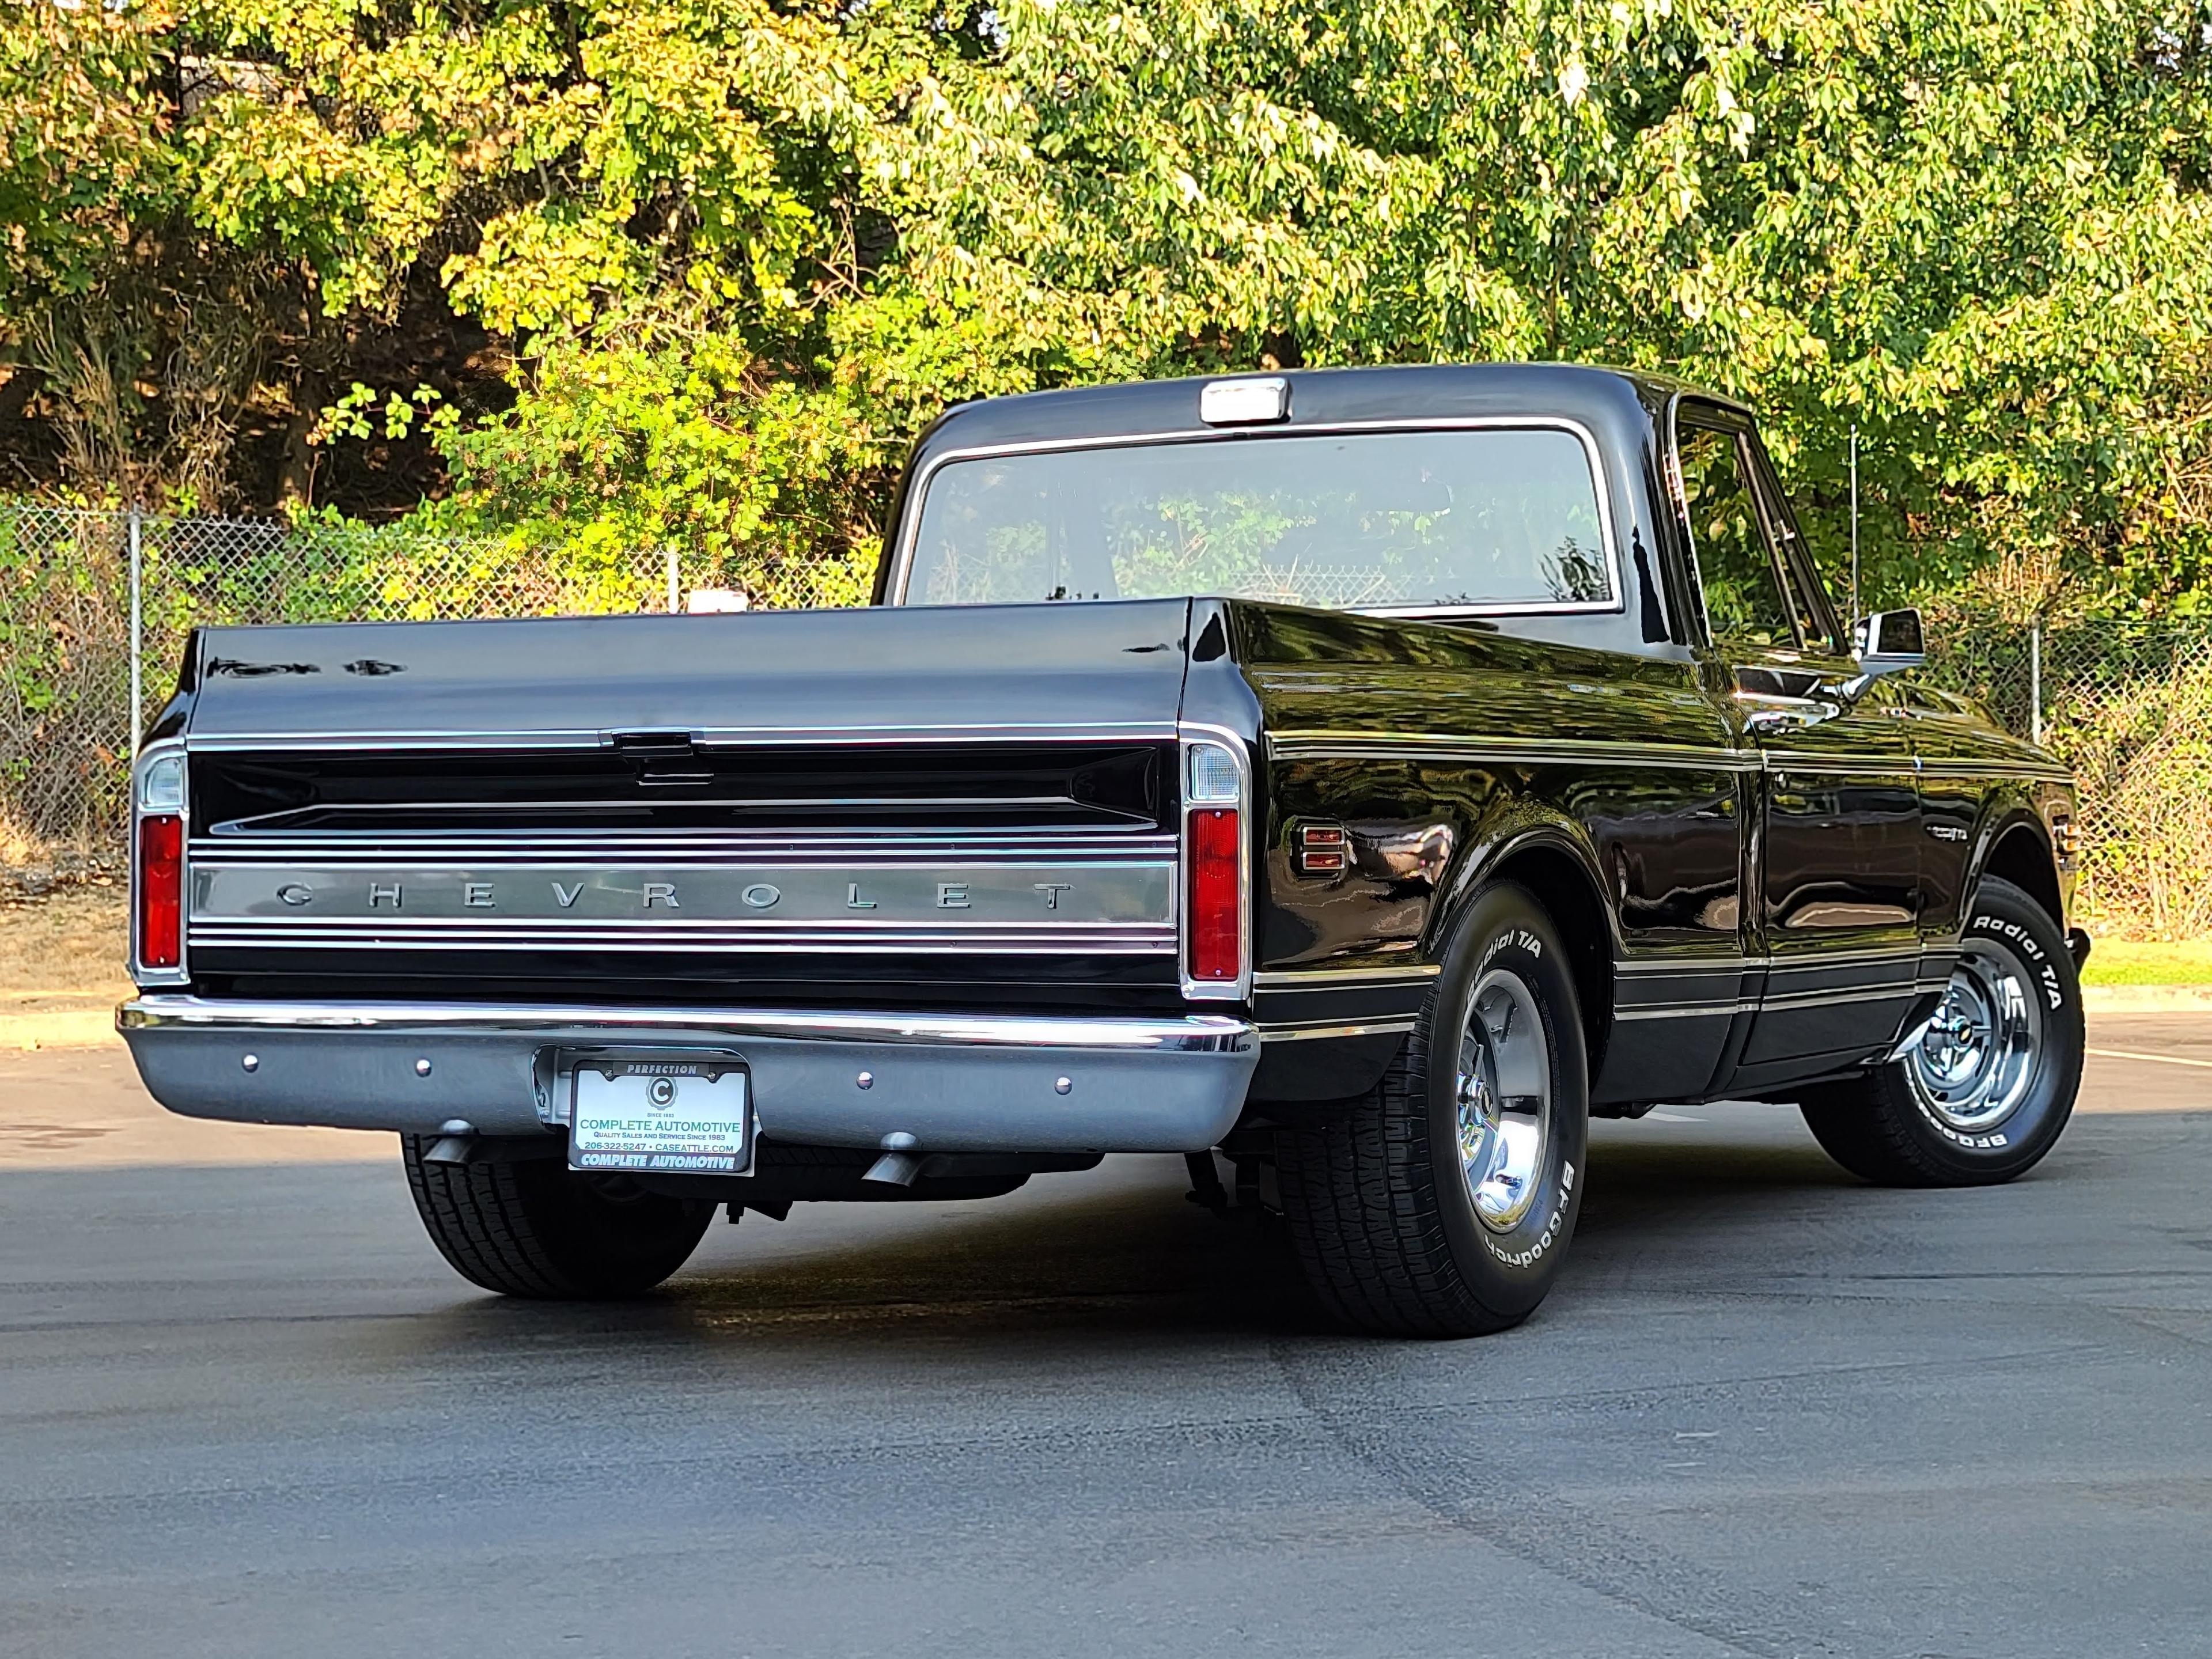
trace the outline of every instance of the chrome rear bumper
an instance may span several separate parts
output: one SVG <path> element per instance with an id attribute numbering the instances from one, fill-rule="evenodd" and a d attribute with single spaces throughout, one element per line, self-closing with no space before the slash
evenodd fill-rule
<path id="1" fill-rule="evenodd" d="M 739 1054 L 749 1066 L 760 1131 L 787 1143 L 873 1147 L 903 1132 L 923 1151 L 1200 1151 L 1217 1143 L 1240 1114 L 1261 1046 L 1250 1023 L 1231 1016 L 1058 1017 L 437 1003 L 258 1001 L 149 993 L 120 1006 L 116 1021 L 150 1093 L 167 1109 L 190 1116 L 431 1133 L 459 1118 L 483 1134 L 520 1135 L 555 1128 L 566 1119 L 564 1054 L 601 1048 L 703 1048 Z"/>

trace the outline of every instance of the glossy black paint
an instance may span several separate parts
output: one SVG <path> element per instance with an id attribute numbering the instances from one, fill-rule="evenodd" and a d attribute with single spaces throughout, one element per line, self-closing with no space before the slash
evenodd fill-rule
<path id="1" fill-rule="evenodd" d="M 1719 406 L 1742 428 L 1814 632 L 1797 647 L 1734 651 L 1706 634 L 1687 527 L 1664 480 L 1674 386 L 1624 376 L 1595 394 L 1590 370 L 1422 370 L 1292 379 L 1294 408 L 1319 422 L 1498 410 L 1571 416 L 1605 434 L 1616 541 L 1651 559 L 1668 638 L 1646 641 L 1648 616 L 1413 621 L 1226 603 L 1230 649 L 1256 696 L 1267 796 L 1257 817 L 1259 1018 L 1311 1035 L 1271 1048 L 1255 1087 L 1262 1112 L 1371 1083 L 1395 1048 L 1390 1036 L 1321 1033 L 1408 1022 L 1430 988 L 1412 969 L 1436 962 L 1464 898 L 1497 876 L 1581 884 L 1602 967 L 1586 976 L 1601 1108 L 1735 1092 L 1775 1092 L 1876 1060 L 1927 1010 L 1954 959 L 1963 903 L 1996 848 L 2042 865 L 2051 902 L 2063 918 L 2071 877 L 2051 860 L 2049 819 L 2070 811 L 2071 787 L 2047 755 L 1999 731 L 1971 703 L 1895 680 L 1863 682 L 1839 646 L 1846 630 L 1808 564 L 1746 411 Z M 1187 425 L 1194 385 L 1121 392 L 1058 411 L 1057 437 Z M 1314 823 L 1343 829 L 1349 854 L 1340 872 L 1300 868 L 1297 833 Z M 1755 722 L 1744 689 L 1786 691 L 1809 705 L 1802 721 Z M 964 450 L 1005 439 L 962 412 L 926 441 Z"/>
<path id="2" fill-rule="evenodd" d="M 872 744 L 804 749 L 702 744 L 680 735 L 647 745 L 622 741 L 565 749 L 441 752 L 204 753 L 193 757 L 191 796 L 198 834 L 222 837 L 270 833 L 507 830 L 620 831 L 1011 829 L 1169 830 L 1173 827 L 1175 757 L 1170 744 L 1046 742 Z"/>
<path id="3" fill-rule="evenodd" d="M 1258 961 L 1263 974 L 1434 962 L 1459 903 L 1490 875 L 1537 851 L 1572 863 L 1606 927 L 1601 1014 L 1632 1013 L 1601 1047 L 1600 1098 L 1697 1095 L 1708 1086 L 1730 1029 L 1739 967 L 1753 942 L 1743 906 L 1745 763 L 1724 709 L 1705 691 L 1697 663 L 1663 651 L 1607 652 L 1510 635 L 1504 629 L 1237 605 L 1234 607 L 1238 659 L 1261 700 L 1269 757 Z M 1357 854 L 1340 877 L 1300 876 L 1293 866 L 1293 836 L 1305 822 L 1344 823 Z M 1639 971 L 1657 965 L 1689 972 L 1705 965 L 1727 1012 L 1663 1020 L 1646 1018 L 1672 994 L 1668 981 Z M 1261 991 L 1262 1020 L 1297 1018 L 1279 990 Z M 1409 1012 L 1426 988 L 1405 996 Z"/>
<path id="4" fill-rule="evenodd" d="M 1832 716 L 1753 739 L 1761 756 L 1764 806 L 1757 890 L 1764 947 L 1771 958 L 1759 1012 L 1741 1057 L 1749 1079 L 1763 1067 L 1815 1057 L 1824 1063 L 1848 1064 L 1869 1050 L 1869 1032 L 1895 1031 L 1917 991 L 1923 827 L 1913 759 L 1879 683 Z"/>
<path id="5" fill-rule="evenodd" d="M 441 733 L 492 753 L 519 738 L 608 746 L 620 735 L 703 735 L 709 742 L 742 745 L 750 732 L 844 741 L 1013 726 L 1040 732 L 1129 726 L 1171 732 L 1182 697 L 1188 601 L 1181 599 L 1087 605 L 967 607 L 932 613 L 866 610 L 210 629 L 198 636 L 202 665 L 189 726 L 195 744 L 254 739 L 277 754 L 342 738 L 392 738 L 397 747 Z M 373 658 L 394 671 L 367 678 L 348 667 Z"/>
<path id="6" fill-rule="evenodd" d="M 1843 623 L 1815 588 L 1820 637 L 1788 647 L 1734 652 L 1708 637 L 1688 529 L 1668 483 L 1674 385 L 1574 367 L 1522 365 L 1295 373 L 1287 426 L 1209 432 L 1197 427 L 1198 380 L 1055 392 L 956 408 L 921 440 L 901 493 L 874 611 L 213 631 L 198 637 L 161 733 L 191 732 L 208 786 L 285 810 L 344 808 L 344 796 L 465 775 L 526 808 L 549 775 L 589 781 L 611 817 L 733 810 L 746 793 L 811 777 L 835 795 L 889 802 L 939 762 L 962 767 L 976 791 L 1176 821 L 1175 733 L 1229 735 L 1252 756 L 1255 988 L 1248 1010 L 1267 1035 L 1254 1113 L 1291 1112 L 1368 1087 L 1403 1041 L 1463 906 L 1492 879 L 1522 881 L 1552 909 L 1575 956 L 1601 1109 L 1735 1093 L 1779 1094 L 1884 1054 L 1948 975 L 1966 899 L 1985 869 L 2000 867 L 2065 914 L 2072 877 L 2052 856 L 2051 822 L 2071 811 L 2071 786 L 2046 754 L 1999 731 L 1972 705 L 1903 679 L 1861 684 L 1838 650 Z M 1566 418 L 1595 437 L 1625 592 L 1617 611 L 1451 621 L 1386 618 L 1218 599 L 928 609 L 895 605 L 900 543 L 930 467 L 953 453 L 1174 434 L 1200 442 L 1255 442 L 1285 428 L 1492 416 Z M 654 965 L 656 995 L 911 1006 L 1161 1007 L 1180 1001 L 1171 969 L 1103 963 L 793 958 L 770 969 L 670 961 Z M 479 994 L 635 995 L 635 968 L 580 958 L 556 977 L 491 982 L 464 956 L 395 977 L 389 963 L 313 963 L 320 993 L 397 994 L 474 984 Z M 1312 824 L 1345 832 L 1343 869 L 1301 868 L 1297 834 Z M 198 960 L 210 990 L 272 990 L 260 963 Z M 987 726 L 1028 735 L 956 755 L 957 732 Z M 1759 721 L 1757 690 L 1783 695 L 1802 719 Z M 345 763 L 309 758 L 334 743 L 357 751 Z"/>

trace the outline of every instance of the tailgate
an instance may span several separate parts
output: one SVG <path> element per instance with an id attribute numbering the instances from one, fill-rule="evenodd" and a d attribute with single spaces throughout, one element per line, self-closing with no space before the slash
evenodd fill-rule
<path id="1" fill-rule="evenodd" d="M 235 994 L 724 1000 L 975 998 L 1001 1006 L 1114 994 L 1170 1002 L 1178 983 L 1176 741 L 1188 601 L 223 629 L 204 635 L 190 721 L 187 958 L 196 983 Z"/>
<path id="2" fill-rule="evenodd" d="M 1172 735 L 1182 694 L 1188 601 L 1140 602 L 263 627 L 204 630 L 187 739 L 196 746 L 470 744 L 596 744 L 617 733 L 675 730 L 707 743 L 897 739 L 902 733 L 1005 732 Z"/>

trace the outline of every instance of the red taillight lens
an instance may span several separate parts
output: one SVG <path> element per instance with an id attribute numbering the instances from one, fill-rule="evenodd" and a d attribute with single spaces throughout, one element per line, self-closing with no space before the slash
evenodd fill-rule
<path id="1" fill-rule="evenodd" d="M 143 816 L 140 820 L 137 878 L 137 923 L 140 965 L 149 968 L 174 969 L 181 962 L 183 823 L 180 817 L 170 813 Z"/>
<path id="2" fill-rule="evenodd" d="M 1194 810 L 1188 818 L 1188 971 L 1194 981 L 1234 981 L 1240 976 L 1242 945 L 1239 866 L 1240 813 L 1233 808 Z"/>

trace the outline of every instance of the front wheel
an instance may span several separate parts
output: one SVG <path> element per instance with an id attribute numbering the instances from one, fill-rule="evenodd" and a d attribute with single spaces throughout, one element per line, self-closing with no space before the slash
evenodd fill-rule
<path id="1" fill-rule="evenodd" d="M 1500 882 L 1475 897 L 1455 930 L 1437 983 L 1404 1048 L 1374 1090 L 1276 1138 L 1277 1177 L 1282 1207 L 1306 1275 L 1326 1307 L 1347 1323 L 1378 1333 L 1422 1336 L 1471 1336 L 1510 1328 L 1534 1310 L 1555 1280 L 1578 1212 L 1589 1126 L 1586 1047 L 1571 969 L 1552 920 L 1526 889 Z"/>
<path id="2" fill-rule="evenodd" d="M 1867 1180 L 1887 1185 L 1942 1187 L 1996 1183 L 2016 1178 L 2045 1157 L 2069 1121 L 2079 1085 L 2086 1040 L 2076 968 L 2055 921 L 2027 893 L 2009 883 L 1991 877 L 1979 886 L 1962 941 L 1962 953 L 1937 1010 L 1914 1043 L 1899 1059 L 1863 1076 L 1807 1092 L 1800 1108 L 1814 1136 L 1836 1161 Z"/>
<path id="3" fill-rule="evenodd" d="M 647 1192 L 623 1176 L 573 1172 L 558 1158 L 461 1164 L 428 1162 L 425 1155 L 437 1137 L 401 1136 L 403 1158 L 410 1190 L 433 1243 L 457 1273 L 485 1289 L 514 1297 L 548 1299 L 605 1299 L 641 1295 L 677 1271 L 695 1249 L 714 1215 L 712 1204 Z"/>

